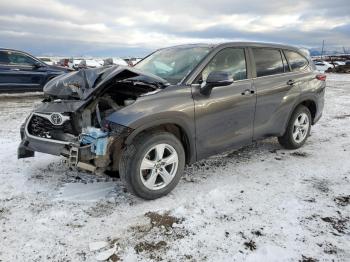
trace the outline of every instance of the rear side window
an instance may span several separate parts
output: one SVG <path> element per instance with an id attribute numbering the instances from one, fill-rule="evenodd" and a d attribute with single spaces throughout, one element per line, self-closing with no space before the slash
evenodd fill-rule
<path id="1" fill-rule="evenodd" d="M 284 52 L 288 60 L 291 67 L 292 71 L 300 71 L 304 69 L 308 66 L 308 62 L 306 58 L 296 52 L 290 51 L 285 50 Z"/>
<path id="2" fill-rule="evenodd" d="M 7 52 L 0 51 L 0 64 L 9 64 L 9 62 L 10 62 L 8 57 Z"/>
<path id="3" fill-rule="evenodd" d="M 253 53 L 255 61 L 256 67 L 256 71 L 257 77 L 258 77 L 277 74 L 284 73 L 284 67 L 280 51 L 276 49 L 254 48 L 253 49 Z"/>
<path id="4" fill-rule="evenodd" d="M 201 78 L 204 82 L 210 73 L 216 71 L 227 72 L 231 73 L 234 80 L 242 80 L 247 79 L 247 73 L 245 55 L 243 48 L 225 48 L 217 53 L 214 57 L 208 64 L 202 72 Z"/>

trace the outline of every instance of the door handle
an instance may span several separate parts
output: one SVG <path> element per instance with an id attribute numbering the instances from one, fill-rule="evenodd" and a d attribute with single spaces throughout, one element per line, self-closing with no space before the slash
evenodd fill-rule
<path id="1" fill-rule="evenodd" d="M 17 68 L 13 68 L 13 69 L 10 70 L 12 71 L 19 71 L 21 70 Z"/>
<path id="2" fill-rule="evenodd" d="M 296 83 L 295 82 L 294 80 L 288 80 L 287 83 L 287 85 L 292 86 Z"/>
<path id="3" fill-rule="evenodd" d="M 247 89 L 240 94 L 242 95 L 248 95 L 253 94 L 256 92 L 253 90 Z"/>

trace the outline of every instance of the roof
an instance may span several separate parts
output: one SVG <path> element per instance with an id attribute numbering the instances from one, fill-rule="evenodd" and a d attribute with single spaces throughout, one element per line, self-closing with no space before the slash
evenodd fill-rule
<path id="1" fill-rule="evenodd" d="M 293 49 L 298 50 L 299 48 L 295 46 L 282 44 L 265 42 L 243 42 L 237 41 L 235 42 L 227 42 L 218 44 L 217 46 L 233 45 L 238 46 L 257 47 L 269 47 L 278 48 L 289 49 Z"/>
<path id="2" fill-rule="evenodd" d="M 20 50 L 13 49 L 7 48 L 1 48 L 0 46 L 0 51 L 16 52 L 23 53 L 35 58 L 36 57 L 27 52 Z"/>
<path id="3" fill-rule="evenodd" d="M 26 53 L 26 52 L 19 50 L 7 48 L 1 48 L 0 46 L 0 51 L 11 51 L 22 52 Z"/>
<path id="4" fill-rule="evenodd" d="M 206 47 L 213 48 L 227 46 L 237 46 L 258 47 L 264 47 L 281 48 L 286 49 L 299 50 L 299 48 L 295 46 L 280 44 L 276 43 L 262 42 L 256 42 L 250 41 L 252 42 L 234 41 L 230 41 L 232 42 L 212 43 L 213 44 L 207 43 L 201 43 L 187 44 L 172 46 L 166 47 L 163 49 L 170 48 L 174 48 L 172 47 L 180 48 L 201 47 Z"/>

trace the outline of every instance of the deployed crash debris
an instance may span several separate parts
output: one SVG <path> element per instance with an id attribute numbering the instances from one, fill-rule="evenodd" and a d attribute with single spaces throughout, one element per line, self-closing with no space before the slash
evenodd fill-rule
<path id="1" fill-rule="evenodd" d="M 34 156 L 34 151 L 66 156 L 69 167 L 76 167 L 98 173 L 105 171 L 110 166 L 112 149 L 121 148 L 124 139 L 131 133 L 132 129 L 116 123 L 113 114 L 127 106 L 132 105 L 138 97 L 159 91 L 168 85 L 166 81 L 156 76 L 145 74 L 131 68 L 120 66 L 111 66 L 94 69 L 86 69 L 60 76 L 48 83 L 44 89 L 45 100 L 29 117 L 21 129 L 22 142 L 18 151 L 18 157 L 21 158 Z"/>

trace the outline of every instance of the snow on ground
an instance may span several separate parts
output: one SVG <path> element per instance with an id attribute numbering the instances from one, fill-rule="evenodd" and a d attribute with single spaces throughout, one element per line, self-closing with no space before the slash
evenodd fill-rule
<path id="1" fill-rule="evenodd" d="M 39 97 L 20 97 L 4 96 L 0 101 L 0 261 L 95 261 L 111 255 L 110 261 L 228 261 L 349 261 L 350 255 L 350 138 L 350 75 L 328 75 L 326 102 L 323 118 L 312 129 L 311 137 L 301 149 L 293 151 L 282 149 L 273 137 L 242 149 L 202 161 L 187 168 L 185 176 L 174 191 L 166 197 L 152 201 L 144 201 L 125 192 L 118 178 L 106 175 L 100 176 L 68 170 L 60 157 L 38 154 L 33 158 L 16 160 L 16 152 L 19 141 L 19 126 Z"/>

